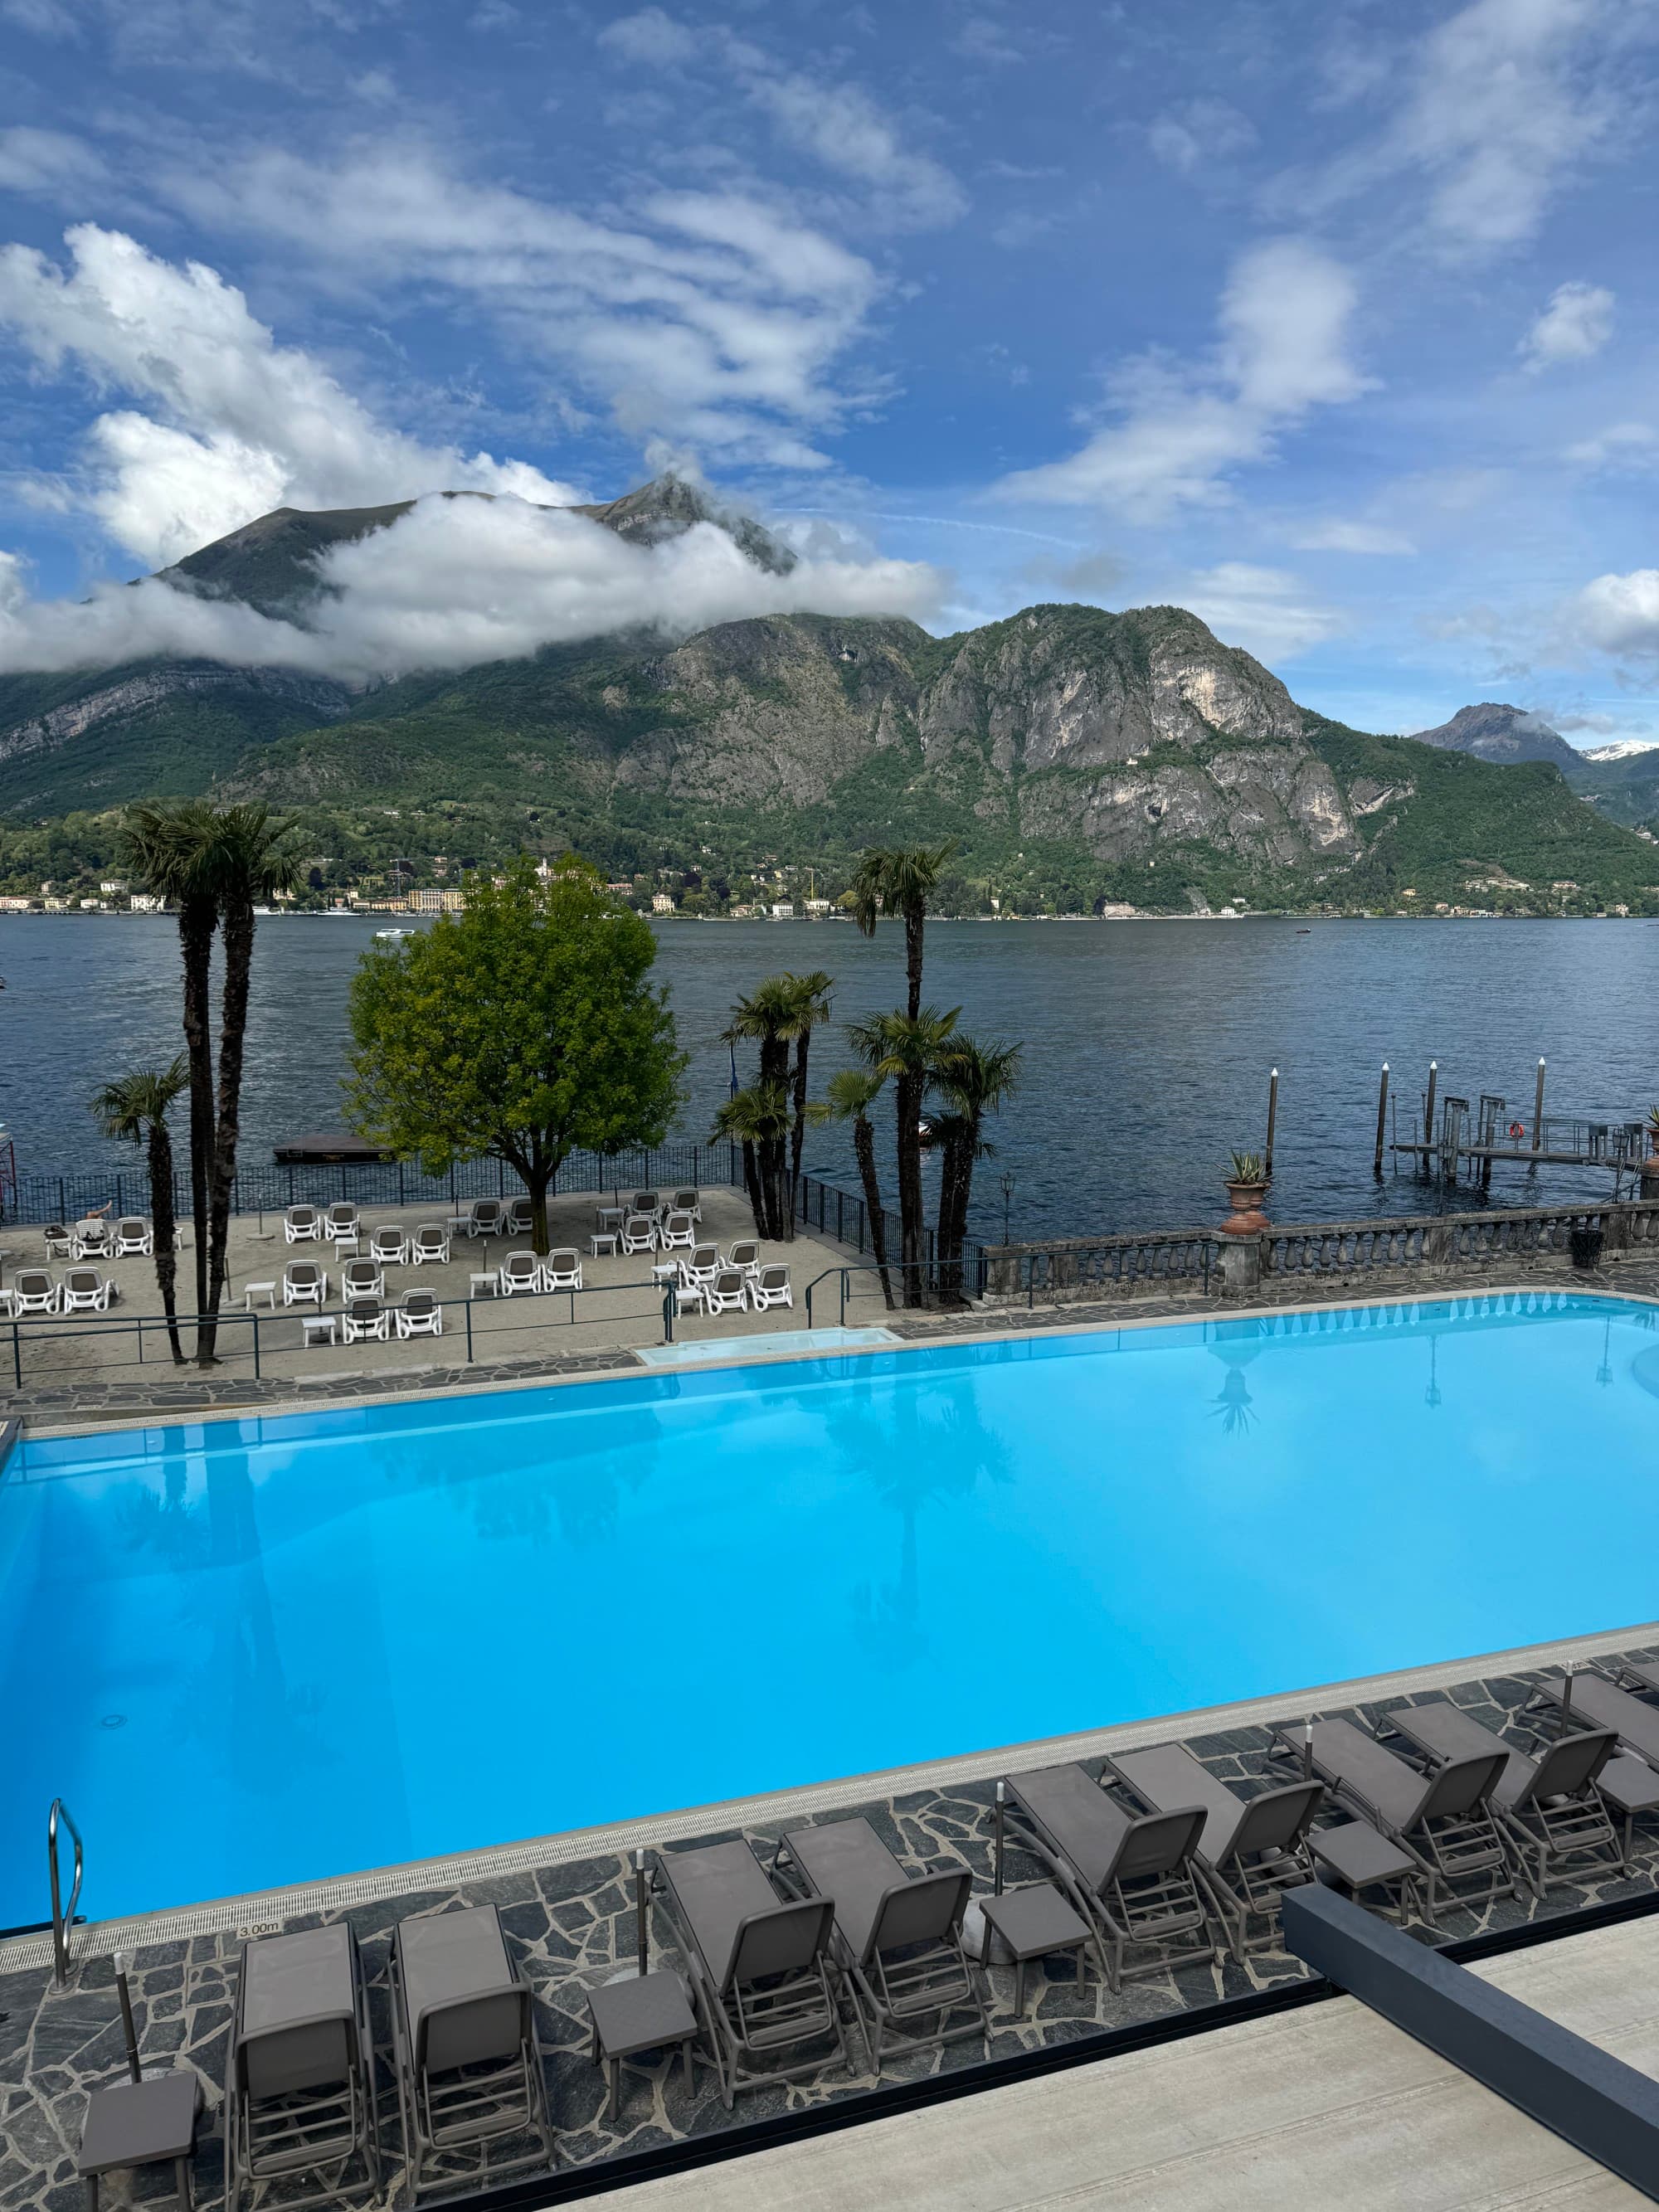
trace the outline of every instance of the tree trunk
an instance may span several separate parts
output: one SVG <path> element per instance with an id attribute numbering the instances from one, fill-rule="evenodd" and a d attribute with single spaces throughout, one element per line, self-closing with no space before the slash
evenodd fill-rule
<path id="1" fill-rule="evenodd" d="M 963 1253 L 967 1234 L 967 1226 L 975 1164 L 980 1154 L 983 1117 L 975 1111 L 969 1117 L 953 1208 L 952 1224 L 954 1285 L 958 1296 L 966 1297 Z"/>
<path id="2" fill-rule="evenodd" d="M 147 1135 L 155 1271 L 174 1364 L 185 1364 L 176 1320 L 176 1260 L 173 1181 L 173 1158 L 170 1136 L 164 1121 L 153 1122 Z"/>
<path id="3" fill-rule="evenodd" d="M 539 1257 L 545 1257 L 551 1247 L 547 1213 L 548 1195 L 556 1182 L 556 1175 L 566 1154 L 562 1148 L 550 1162 L 544 1155 L 539 1140 L 527 1160 L 511 1162 L 525 1184 L 531 1202 L 532 1247 Z"/>
<path id="4" fill-rule="evenodd" d="M 198 1315 L 207 1310 L 209 1273 L 209 1199 L 215 1138 L 215 1115 L 211 1040 L 209 1024 L 212 942 L 217 915 L 212 901 L 188 897 L 181 905 L 179 920 L 184 974 L 183 1023 L 189 1069 L 190 1142 L 192 1212 L 195 1242 L 196 1310 Z"/>
<path id="5" fill-rule="evenodd" d="M 923 973 L 923 948 L 925 908 L 920 902 L 906 909 L 905 919 L 908 1011 L 909 1019 L 914 1022 L 918 1018 L 921 1010 Z"/>
<path id="6" fill-rule="evenodd" d="M 960 1219 L 962 1212 L 961 1194 L 967 1170 L 964 1150 L 967 1140 L 964 1132 L 947 1131 L 944 1142 L 937 1229 L 937 1253 L 940 1294 L 953 1303 L 959 1297 L 962 1285 Z"/>
<path id="7" fill-rule="evenodd" d="M 811 1031 L 804 1029 L 796 1042 L 794 1064 L 790 1171 L 791 1218 L 793 1223 L 801 1177 L 801 1165 L 805 1131 L 808 1091 L 808 1060 Z"/>
<path id="8" fill-rule="evenodd" d="M 863 1188 L 872 1248 L 878 1267 L 886 1308 L 894 1308 L 895 1298 L 887 1264 L 885 1223 L 876 1163 L 873 1130 L 866 1116 L 860 1113 L 855 1118 L 854 1127 L 854 1150 Z"/>
<path id="9" fill-rule="evenodd" d="M 793 1198 L 788 1166 L 788 1144 L 786 1135 L 766 1139 L 762 1147 L 763 1177 L 767 1188 L 769 1214 L 772 1225 L 769 1233 L 775 1242 L 793 1241 L 794 1228 Z"/>
<path id="10" fill-rule="evenodd" d="M 751 1206 L 757 1237 L 764 1240 L 768 1235 L 766 1210 L 756 1149 L 753 1141 L 745 1138 L 741 1144 L 742 1160 L 744 1186 Z"/>
<path id="11" fill-rule="evenodd" d="M 925 1304 L 923 1270 L 925 1237 L 919 1124 L 927 1079 L 918 1073 L 902 1074 L 896 1079 L 896 1145 L 900 1211 L 902 1303 L 908 1308 Z"/>
<path id="12" fill-rule="evenodd" d="M 240 1128 L 240 1103 L 255 921 L 251 900 L 228 900 L 222 920 L 224 967 L 219 1055 L 216 1119 L 210 1188 L 210 1247 L 207 1315 L 217 1316 L 228 1277 L 227 1247 Z M 210 1322 L 198 1329 L 197 1363 L 204 1367 L 215 1363 L 216 1331 Z"/>

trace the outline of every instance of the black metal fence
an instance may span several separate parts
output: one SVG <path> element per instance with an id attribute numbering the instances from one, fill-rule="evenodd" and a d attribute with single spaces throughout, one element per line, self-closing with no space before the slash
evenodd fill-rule
<path id="1" fill-rule="evenodd" d="M 521 1196 L 524 1186 L 516 1174 L 499 1161 L 483 1159 L 461 1164 L 443 1176 L 428 1176 L 411 1163 L 345 1163 L 309 1165 L 252 1164 L 239 1170 L 233 1187 L 233 1213 L 280 1212 L 291 1204 L 349 1200 L 366 1208 L 429 1205 L 450 1209 L 473 1198 Z M 659 1187 L 740 1184 L 740 1159 L 735 1146 L 686 1142 L 611 1155 L 575 1152 L 561 1166 L 555 1194 Z M 65 1176 L 21 1176 L 0 1218 L 24 1224 L 72 1221 L 97 1208 L 147 1216 L 152 1210 L 149 1173 L 137 1164 L 131 1170 L 94 1170 Z M 188 1166 L 174 1172 L 174 1212 L 182 1219 L 191 1211 Z"/>

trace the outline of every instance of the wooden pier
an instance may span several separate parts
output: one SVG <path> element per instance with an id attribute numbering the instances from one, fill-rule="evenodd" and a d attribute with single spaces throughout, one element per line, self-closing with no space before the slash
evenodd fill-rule
<path id="1" fill-rule="evenodd" d="M 1410 1161 L 1418 1176 L 1490 1188 L 1495 1165 L 1532 1170 L 1544 1165 L 1607 1170 L 1613 1176 L 1616 1193 L 1623 1176 L 1659 1186 L 1659 1152 L 1650 1152 L 1651 1129 L 1645 1115 L 1611 1117 L 1584 1115 L 1550 1116 L 1544 1114 L 1546 1062 L 1539 1060 L 1531 1113 L 1512 1106 L 1503 1094 L 1483 1092 L 1475 1102 L 1449 1091 L 1439 1094 L 1437 1063 L 1431 1062 L 1419 1106 L 1401 1117 L 1397 1099 L 1389 1099 L 1389 1073 L 1385 1064 L 1379 1097 L 1374 1170 L 1381 1178 L 1384 1152 Z"/>

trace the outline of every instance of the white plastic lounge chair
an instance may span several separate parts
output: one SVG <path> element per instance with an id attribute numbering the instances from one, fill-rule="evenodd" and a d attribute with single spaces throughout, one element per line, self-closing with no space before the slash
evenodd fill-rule
<path id="1" fill-rule="evenodd" d="M 70 1259 L 74 1255 L 74 1237 L 67 1225 L 62 1223 L 53 1223 L 47 1225 L 45 1237 L 46 1258 L 49 1261 L 54 1258 Z"/>
<path id="2" fill-rule="evenodd" d="M 683 1212 L 670 1212 L 665 1215 L 659 1236 L 660 1249 L 665 1251 L 693 1249 L 695 1243 L 695 1227 L 691 1214 Z"/>
<path id="3" fill-rule="evenodd" d="M 67 1270 L 62 1287 L 61 1310 L 65 1313 L 106 1311 L 114 1286 L 94 1267 L 77 1265 Z"/>
<path id="4" fill-rule="evenodd" d="M 734 1270 L 726 1268 L 720 1270 L 712 1281 L 702 1286 L 702 1295 L 706 1311 L 710 1315 L 745 1310 L 747 1296 L 744 1277 Z"/>
<path id="5" fill-rule="evenodd" d="M 754 1310 L 758 1311 L 775 1307 L 793 1307 L 793 1296 L 787 1267 L 773 1262 L 759 1268 L 749 1283 L 749 1296 Z"/>
<path id="6" fill-rule="evenodd" d="M 407 1291 L 394 1314 L 397 1336 L 400 1340 L 406 1340 L 418 1334 L 442 1335 L 443 1330 L 441 1308 L 432 1291 L 414 1290 Z"/>
<path id="7" fill-rule="evenodd" d="M 680 1285 L 684 1290 L 700 1291 L 716 1279 L 723 1266 L 717 1247 L 712 1244 L 696 1245 L 679 1264 Z"/>
<path id="8" fill-rule="evenodd" d="M 328 1277 L 319 1263 L 309 1260 L 289 1261 L 283 1271 L 283 1287 L 284 1308 L 295 1305 L 314 1305 L 320 1312 L 327 1294 Z"/>
<path id="9" fill-rule="evenodd" d="M 369 1258 L 380 1266 L 405 1264 L 408 1255 L 408 1239 L 401 1228 L 392 1224 L 381 1224 L 372 1232 L 369 1246 Z"/>
<path id="10" fill-rule="evenodd" d="M 621 1232 L 621 1250 L 625 1255 L 652 1252 L 656 1247 L 658 1231 L 654 1216 L 635 1212 L 625 1219 Z"/>
<path id="11" fill-rule="evenodd" d="M 123 1217 L 117 1224 L 115 1256 L 150 1256 L 154 1250 L 154 1235 L 151 1224 L 142 1218 Z"/>
<path id="12" fill-rule="evenodd" d="M 702 1217 L 699 1192 L 695 1188 L 683 1188 L 674 1192 L 670 1201 L 670 1210 L 678 1212 L 683 1212 L 690 1214 L 694 1221 L 700 1223 Z"/>
<path id="13" fill-rule="evenodd" d="M 441 1224 L 420 1224 L 414 1231 L 411 1250 L 411 1261 L 416 1265 L 448 1263 L 451 1254 L 451 1241 L 448 1232 Z"/>
<path id="14" fill-rule="evenodd" d="M 341 1270 L 341 1290 L 343 1299 L 349 1304 L 359 1301 L 380 1299 L 385 1294 L 384 1276 L 378 1264 L 373 1260 L 357 1259 L 345 1261 Z"/>
<path id="15" fill-rule="evenodd" d="M 472 1237 L 489 1237 L 505 1233 L 505 1209 L 499 1199 L 479 1199 L 472 1201 L 467 1220 L 468 1234 Z"/>
<path id="16" fill-rule="evenodd" d="M 24 1268 L 15 1271 L 12 1285 L 12 1297 L 15 1313 L 19 1316 L 32 1313 L 55 1314 L 59 1310 L 60 1291 L 55 1279 L 44 1269 Z"/>
<path id="17" fill-rule="evenodd" d="M 661 1196 L 656 1189 L 635 1191 L 632 1195 L 631 1210 L 637 1213 L 643 1213 L 656 1217 L 661 1212 Z"/>
<path id="18" fill-rule="evenodd" d="M 347 1304 L 342 1321 L 342 1337 L 344 1343 L 365 1340 L 388 1341 L 391 1317 L 389 1310 L 377 1303 L 364 1301 Z"/>
<path id="19" fill-rule="evenodd" d="M 112 1224 L 101 1218 L 90 1217 L 76 1223 L 73 1233 L 74 1256 L 79 1259 L 113 1256 L 115 1233 Z"/>
<path id="20" fill-rule="evenodd" d="M 753 1240 L 743 1240 L 732 1243 L 727 1254 L 726 1264 L 748 1277 L 758 1272 L 760 1263 L 758 1243 Z"/>
<path id="21" fill-rule="evenodd" d="M 517 1294 L 538 1292 L 542 1287 L 542 1267 L 538 1256 L 531 1251 L 514 1251 L 507 1254 L 502 1261 L 499 1271 L 500 1294 L 504 1297 Z"/>
<path id="22" fill-rule="evenodd" d="M 513 1199 L 507 1205 L 503 1231 L 509 1236 L 529 1237 L 533 1233 L 533 1211 L 531 1200 L 526 1195 Z"/>
<path id="23" fill-rule="evenodd" d="M 582 1288 L 581 1266 L 579 1254 L 574 1249 L 561 1249 L 550 1251 L 543 1266 L 543 1287 L 548 1291 L 580 1291 Z"/>
<path id="24" fill-rule="evenodd" d="M 319 1241 L 323 1234 L 322 1217 L 316 1206 L 301 1204 L 289 1206 L 284 1215 L 285 1242 L 290 1245 L 303 1241 Z"/>
<path id="25" fill-rule="evenodd" d="M 325 1218 L 325 1233 L 330 1238 L 351 1237 L 357 1236 L 360 1229 L 360 1215 L 358 1206 L 349 1201 L 335 1201 L 328 1206 Z"/>

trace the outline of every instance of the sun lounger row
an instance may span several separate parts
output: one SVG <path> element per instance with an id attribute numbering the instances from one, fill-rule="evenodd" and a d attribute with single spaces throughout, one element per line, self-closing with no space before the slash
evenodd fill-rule
<path id="1" fill-rule="evenodd" d="M 90 1215 L 70 1225 L 57 1221 L 46 1226 L 45 1242 L 46 1260 L 59 1258 L 77 1260 L 151 1255 L 155 1247 L 151 1223 L 139 1217 L 123 1217 L 114 1220 Z"/>
<path id="2" fill-rule="evenodd" d="M 44 1268 L 23 1267 L 15 1270 L 11 1285 L 0 1291 L 0 1312 L 15 1319 L 33 1316 L 64 1316 L 105 1312 L 119 1294 L 117 1285 L 92 1266 L 73 1266 L 65 1270 L 61 1280 Z"/>

